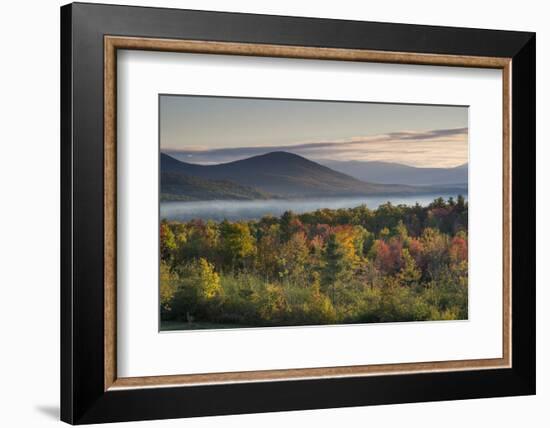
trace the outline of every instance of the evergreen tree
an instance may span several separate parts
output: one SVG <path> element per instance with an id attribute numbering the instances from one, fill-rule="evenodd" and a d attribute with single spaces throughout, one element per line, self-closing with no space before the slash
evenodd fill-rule
<path id="1" fill-rule="evenodd" d="M 350 265 L 350 261 L 346 259 L 344 251 L 337 239 L 335 234 L 331 234 L 328 239 L 325 250 L 323 254 L 324 266 L 322 273 L 322 281 L 323 291 L 330 294 L 331 299 L 333 303 L 336 301 L 336 289 L 338 284 L 345 283 L 351 278 Z"/>
<path id="2" fill-rule="evenodd" d="M 410 254 L 408 249 L 403 249 L 402 252 L 403 266 L 401 270 L 397 276 L 403 286 L 404 285 L 410 286 L 416 284 L 420 281 L 421 277 L 421 272 L 418 268 L 414 259 Z"/>

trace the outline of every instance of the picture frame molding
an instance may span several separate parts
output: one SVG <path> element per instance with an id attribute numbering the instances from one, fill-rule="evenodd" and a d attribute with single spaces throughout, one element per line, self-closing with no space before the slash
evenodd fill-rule
<path id="1" fill-rule="evenodd" d="M 535 34 L 528 33 L 241 14 L 85 4 L 76 3 L 61 8 L 61 129 L 62 249 L 61 338 L 61 418 L 68 423 L 87 423 L 286 410 L 527 394 L 535 393 L 534 168 Z M 125 49 L 354 61 L 497 68 L 503 69 L 504 216 L 503 247 L 504 285 L 503 358 L 498 361 L 484 360 L 286 370 L 251 372 L 116 379 L 116 50 Z"/>
<path id="2" fill-rule="evenodd" d="M 510 367 L 511 357 L 510 281 L 511 277 L 510 254 L 510 162 L 510 74 L 511 60 L 507 58 L 454 55 L 439 55 L 365 50 L 222 42 L 126 37 L 106 35 L 104 39 L 105 53 L 105 120 L 104 153 L 105 209 L 105 257 L 104 261 L 105 279 L 104 289 L 105 337 L 105 391 L 110 389 L 210 384 L 317 378 L 327 378 L 421 372 L 478 369 L 490 369 Z M 502 69 L 503 117 L 503 333 L 503 358 L 351 366 L 329 367 L 305 369 L 286 369 L 223 373 L 136 377 L 120 378 L 116 376 L 116 210 L 116 109 L 117 53 L 119 49 L 203 54 L 212 55 L 231 55 L 344 61 L 487 68 Z"/>

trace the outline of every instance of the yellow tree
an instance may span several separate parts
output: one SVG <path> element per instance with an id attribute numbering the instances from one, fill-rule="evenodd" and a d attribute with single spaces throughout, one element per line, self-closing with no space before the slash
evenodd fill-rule
<path id="1" fill-rule="evenodd" d="M 212 303 L 218 302 L 223 295 L 220 278 L 213 265 L 204 258 L 200 258 L 183 266 L 181 270 L 180 280 L 173 297 L 171 309 L 173 314 L 183 320 L 189 320 L 195 316 L 208 318 L 207 313 Z"/>
<path id="2" fill-rule="evenodd" d="M 175 236 L 167 222 L 163 221 L 160 226 L 160 254 L 161 260 L 168 261 L 176 247 L 176 240 Z"/>
<path id="3" fill-rule="evenodd" d="M 238 263 L 245 264 L 246 260 L 255 254 L 256 250 L 256 242 L 250 231 L 248 224 L 244 222 L 240 222 L 232 223 L 225 221 L 220 224 L 222 245 L 224 257 L 225 259 L 230 261 L 232 269 Z"/>
<path id="4" fill-rule="evenodd" d="M 418 268 L 414 259 L 410 254 L 408 249 L 404 248 L 402 251 L 403 266 L 397 275 L 397 277 L 401 284 L 409 286 L 416 284 L 420 281 L 421 276 L 421 272 Z"/>
<path id="5" fill-rule="evenodd" d="M 222 290 L 219 276 L 215 271 L 213 265 L 204 258 L 200 258 L 194 265 L 190 273 L 191 274 L 189 280 L 193 282 L 198 293 L 199 298 L 206 300 L 211 299 L 221 294 Z"/>
<path id="6" fill-rule="evenodd" d="M 287 242 L 284 243 L 281 248 L 278 260 L 279 273 L 282 278 L 291 278 L 297 281 L 302 280 L 302 285 L 305 285 L 304 279 L 309 253 L 309 249 L 307 243 L 307 238 L 303 232 L 299 232 L 292 235 Z"/>
<path id="7" fill-rule="evenodd" d="M 177 288 L 178 278 L 176 274 L 170 271 L 169 266 L 164 261 L 160 261 L 160 301 L 161 309 L 168 312 L 171 308 L 171 303 Z"/>

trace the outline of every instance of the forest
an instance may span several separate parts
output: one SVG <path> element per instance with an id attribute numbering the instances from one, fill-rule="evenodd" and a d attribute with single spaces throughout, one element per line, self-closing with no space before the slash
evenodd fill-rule
<path id="1" fill-rule="evenodd" d="M 279 217 L 265 216 L 258 220 L 242 221 L 205 221 L 200 219 L 183 222 L 162 220 L 160 226 L 160 297 L 161 329 L 178 329 L 282 326 L 468 319 L 468 204 L 460 194 L 456 199 L 437 198 L 427 206 L 383 204 L 374 210 L 364 206 L 342 209 L 322 209 L 301 214 L 288 211 Z"/>

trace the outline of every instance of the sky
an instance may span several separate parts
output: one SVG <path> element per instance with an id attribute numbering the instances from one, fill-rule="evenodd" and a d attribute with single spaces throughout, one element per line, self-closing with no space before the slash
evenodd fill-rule
<path id="1" fill-rule="evenodd" d="M 385 161 L 420 167 L 453 167 L 466 163 L 468 159 L 468 108 L 463 106 L 447 106 L 353 102 L 315 101 L 175 95 L 160 95 L 160 141 L 161 151 L 190 163 L 209 164 L 228 162 L 274 151 L 288 151 L 321 163 L 331 161 Z"/>

